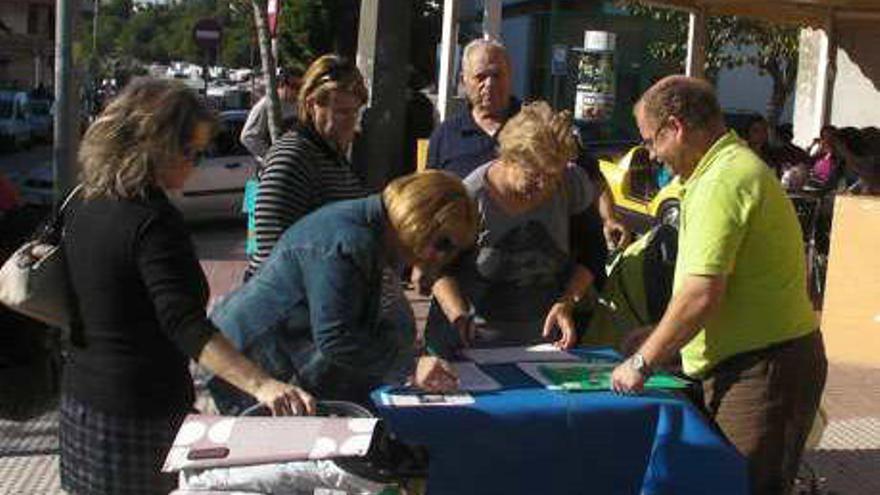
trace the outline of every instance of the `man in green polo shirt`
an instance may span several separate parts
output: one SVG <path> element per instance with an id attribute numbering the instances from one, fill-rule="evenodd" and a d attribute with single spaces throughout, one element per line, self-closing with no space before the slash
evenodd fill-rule
<path id="1" fill-rule="evenodd" d="M 803 446 L 817 410 L 827 372 L 824 348 L 807 292 L 802 237 L 796 214 L 773 173 L 733 132 L 727 130 L 712 86 L 703 80 L 671 75 L 652 86 L 637 103 L 634 112 L 644 143 L 653 156 L 672 168 L 684 181 L 674 295 L 662 319 L 636 352 L 613 372 L 613 389 L 625 393 L 640 392 L 654 364 L 662 363 L 680 350 L 685 373 L 702 380 L 706 409 L 748 462 L 753 494 L 788 494 L 797 471 Z"/>

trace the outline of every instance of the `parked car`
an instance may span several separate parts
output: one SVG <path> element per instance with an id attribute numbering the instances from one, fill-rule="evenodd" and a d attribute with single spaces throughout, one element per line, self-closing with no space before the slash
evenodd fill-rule
<path id="1" fill-rule="evenodd" d="M 29 121 L 30 110 L 29 105 L 29 97 L 27 93 L 22 91 L 0 91 L 0 144 L 6 148 L 18 149 L 29 146 L 31 139 L 31 129 Z"/>
<path id="2" fill-rule="evenodd" d="M 206 151 L 205 156 L 198 161 L 193 172 L 186 182 L 182 190 L 172 194 L 170 198 L 183 213 L 185 218 L 190 221 L 214 219 L 245 219 L 241 211 L 245 182 L 254 174 L 256 162 L 239 141 L 241 130 L 247 118 L 248 110 L 232 110 L 220 113 L 220 128 Z"/>
<path id="3" fill-rule="evenodd" d="M 254 172 L 256 165 L 255 161 L 239 141 L 239 136 L 247 116 L 248 111 L 227 111 L 220 114 L 220 127 L 204 156 L 196 163 L 192 173 L 185 183 L 183 189 L 169 194 L 169 200 L 180 209 L 187 221 L 226 219 L 245 219 L 241 210 L 245 183 Z M 22 201 L 31 205 L 51 205 L 54 198 L 54 180 L 52 162 L 47 161 L 32 168 L 17 178 Z"/>
<path id="4" fill-rule="evenodd" d="M 598 159 L 614 162 L 618 160 L 635 145 L 639 144 L 640 140 L 634 130 L 619 126 L 610 121 L 592 122 L 594 121 L 574 120 L 575 128 L 583 149 Z"/>
<path id="5" fill-rule="evenodd" d="M 51 141 L 53 136 L 53 121 L 52 102 L 47 99 L 31 99 L 29 102 L 29 116 L 28 121 L 30 125 L 31 135 L 31 140 L 47 142 Z"/>
<path id="6" fill-rule="evenodd" d="M 659 162 L 650 159 L 648 151 L 643 146 L 635 146 L 617 161 L 600 160 L 599 164 L 614 199 L 617 210 L 631 227 L 638 231 L 642 231 L 657 223 L 678 225 L 682 187 L 678 177 L 673 177 L 665 184 L 663 167 Z"/>

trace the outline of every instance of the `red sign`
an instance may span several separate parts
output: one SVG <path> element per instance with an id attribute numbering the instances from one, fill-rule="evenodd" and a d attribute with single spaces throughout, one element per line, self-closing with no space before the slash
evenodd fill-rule
<path id="1" fill-rule="evenodd" d="M 219 48 L 222 36 L 222 26 L 214 19 L 207 18 L 197 21 L 193 28 L 193 39 L 198 46 L 205 50 L 215 50 Z"/>
<path id="2" fill-rule="evenodd" d="M 274 38 L 276 36 L 277 24 L 277 17 L 280 11 L 281 7 L 281 0 L 268 0 L 267 9 L 269 30 L 270 36 Z"/>

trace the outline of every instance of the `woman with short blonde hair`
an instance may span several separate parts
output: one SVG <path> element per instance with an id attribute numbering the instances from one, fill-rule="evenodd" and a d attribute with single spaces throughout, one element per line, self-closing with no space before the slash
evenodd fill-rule
<path id="1" fill-rule="evenodd" d="M 193 409 L 195 394 L 188 366 L 191 358 L 278 413 L 314 412 L 314 399 L 299 388 L 275 380 L 239 353 L 205 316 L 209 289 L 180 212 L 169 202 L 165 191 L 182 188 L 200 152 L 210 143 L 214 124 L 213 115 L 197 96 L 176 82 L 138 78 L 123 90 L 87 131 L 79 154 L 83 191 L 64 212 L 64 246 L 74 307 L 68 360 L 63 371 L 59 428 L 61 485 L 67 493 L 79 495 L 166 494 L 176 487 L 176 476 L 160 473 L 161 465 L 185 416 Z"/>
<path id="2" fill-rule="evenodd" d="M 422 173 L 401 177 L 390 183 L 383 192 L 383 200 L 388 213 L 389 220 L 410 256 L 416 257 L 433 241 L 439 237 L 445 237 L 448 241 L 457 245 L 469 245 L 473 243 L 478 227 L 478 218 L 475 204 L 470 200 L 466 190 L 457 177 L 444 172 L 430 170 Z"/>
<path id="3" fill-rule="evenodd" d="M 453 353 L 462 346 L 528 345 L 552 338 L 557 331 L 556 346 L 569 349 L 577 343 L 573 309 L 586 293 L 594 278 L 589 269 L 577 262 L 570 252 L 569 217 L 585 210 L 595 198 L 594 187 L 584 171 L 572 163 L 577 151 L 569 111 L 554 112 L 545 101 L 525 105 L 506 125 L 499 136 L 499 158 L 477 168 L 463 182 L 477 204 L 481 222 L 476 251 L 433 285 L 434 303 L 429 312 L 426 335 L 429 346 L 444 355 Z M 479 330 L 474 323 L 478 317 L 486 323 Z"/>
<path id="4" fill-rule="evenodd" d="M 546 102 L 538 102 L 524 105 L 519 113 L 510 119 L 501 130 L 498 137 L 499 145 L 499 157 L 501 161 L 548 171 L 558 170 L 567 163 L 576 159 L 578 148 L 577 140 L 573 132 L 571 115 L 569 111 L 554 112 Z"/>
<path id="5" fill-rule="evenodd" d="M 476 207 L 458 178 L 438 171 L 401 177 L 391 182 L 381 194 L 330 204 L 304 217 L 286 232 L 263 267 L 250 280 L 216 306 L 211 316 L 215 324 L 247 355 L 272 368 L 279 378 L 293 380 L 320 400 L 348 400 L 370 407 L 369 393 L 383 383 L 410 384 L 432 392 L 448 392 L 458 387 L 455 372 L 446 362 L 435 357 L 412 356 L 414 334 L 402 335 L 397 327 L 384 316 L 379 300 L 383 288 L 382 273 L 390 266 L 413 262 L 429 271 L 439 270 L 473 245 L 477 229 Z M 207 384 L 221 412 L 229 414 L 248 406 L 248 399 L 230 391 L 215 379 Z"/>

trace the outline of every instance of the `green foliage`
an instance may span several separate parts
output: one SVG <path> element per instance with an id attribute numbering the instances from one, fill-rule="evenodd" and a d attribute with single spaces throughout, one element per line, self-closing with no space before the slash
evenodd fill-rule
<path id="1" fill-rule="evenodd" d="M 733 16 L 710 16 L 707 20 L 707 38 L 705 71 L 707 79 L 715 81 L 721 69 L 731 69 L 749 64 L 757 68 L 760 74 L 770 76 L 773 81 L 773 94 L 768 105 L 768 119 L 775 123 L 788 96 L 793 91 L 798 62 L 799 30 L 797 26 L 773 24 L 753 19 Z M 649 18 L 670 26 L 670 36 L 650 43 L 648 50 L 651 56 L 679 72 L 683 71 L 687 48 L 689 17 L 687 13 L 670 9 L 648 7 L 637 2 L 623 0 L 623 7 L 633 15 Z M 748 50 L 738 50 L 748 46 Z"/>
<path id="2" fill-rule="evenodd" d="M 320 0 L 287 0 L 284 4 L 280 16 L 277 36 L 279 55 L 283 66 L 294 68 L 304 72 L 312 60 L 324 53 L 333 51 L 333 31 L 327 6 Z"/>
<path id="3" fill-rule="evenodd" d="M 86 17 L 78 24 L 75 51 L 77 62 L 91 67 L 96 78 L 117 77 L 119 71 L 128 72 L 139 65 L 184 61 L 201 64 L 205 56 L 192 40 L 192 26 L 201 18 L 212 17 L 223 24 L 223 39 L 218 59 L 218 64 L 230 67 L 261 67 L 251 0 L 189 0 L 167 4 L 135 3 L 131 0 L 110 0 L 101 2 L 97 22 L 97 39 L 93 40 L 93 19 Z M 337 45 L 340 27 L 338 19 L 341 12 L 359 8 L 357 0 L 282 0 L 282 7 L 278 22 L 278 46 L 281 65 L 304 70 L 318 55 L 340 49 Z M 441 1 L 433 0 L 406 0 L 414 2 L 412 50 L 414 63 L 423 74 L 432 74 L 435 48 L 440 36 Z M 256 0 L 265 8 L 266 0 Z"/>

